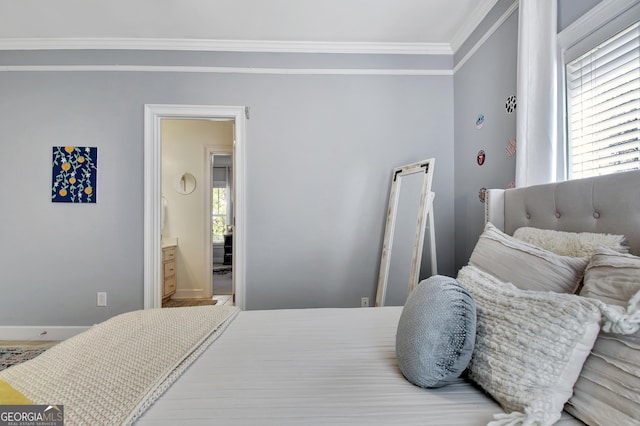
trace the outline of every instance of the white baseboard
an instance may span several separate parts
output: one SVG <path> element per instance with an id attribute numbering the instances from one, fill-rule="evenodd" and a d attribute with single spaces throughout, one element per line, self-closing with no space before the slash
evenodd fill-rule
<path id="1" fill-rule="evenodd" d="M 212 296 L 206 294 L 205 290 L 201 289 L 178 289 L 171 299 L 181 299 L 204 298 L 208 298 Z"/>
<path id="2" fill-rule="evenodd" d="M 64 340 L 82 332 L 90 328 L 91 327 L 69 326 L 0 326 L 0 340 L 26 340 L 35 341 L 58 340 Z"/>

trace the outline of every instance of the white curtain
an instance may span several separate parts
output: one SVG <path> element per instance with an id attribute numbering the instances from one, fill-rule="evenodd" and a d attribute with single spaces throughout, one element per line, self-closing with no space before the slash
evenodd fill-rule
<path id="1" fill-rule="evenodd" d="M 517 125 L 516 186 L 520 187 L 556 181 L 557 144 L 557 0 L 519 0 L 519 22 L 517 72 Z"/>

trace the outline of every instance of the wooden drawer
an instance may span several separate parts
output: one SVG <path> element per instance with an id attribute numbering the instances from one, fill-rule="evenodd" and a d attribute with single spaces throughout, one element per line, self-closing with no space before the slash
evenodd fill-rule
<path id="1" fill-rule="evenodd" d="M 174 275 L 170 277 L 166 277 L 164 281 L 163 296 L 166 296 L 174 293 L 176 289 L 176 276 Z"/>
<path id="2" fill-rule="evenodd" d="M 175 261 L 171 261 L 169 262 L 165 262 L 163 265 L 163 269 L 164 277 L 174 276 L 176 272 L 176 263 Z"/>
<path id="3" fill-rule="evenodd" d="M 163 285 L 162 289 L 163 293 L 163 302 L 167 300 L 176 292 L 177 284 L 177 258 L 177 246 L 169 246 L 162 249 L 162 257 L 163 267 L 162 271 L 163 279 Z"/>
<path id="4" fill-rule="evenodd" d="M 167 247 L 162 249 L 163 256 L 162 259 L 164 261 L 174 260 L 176 257 L 177 249 L 178 248 L 174 246 L 172 247 Z"/>

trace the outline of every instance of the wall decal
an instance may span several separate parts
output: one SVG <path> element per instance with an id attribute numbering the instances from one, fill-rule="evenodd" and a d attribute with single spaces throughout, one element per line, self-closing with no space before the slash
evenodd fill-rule
<path id="1" fill-rule="evenodd" d="M 481 203 L 485 203 L 486 197 L 486 193 L 487 189 L 484 187 L 482 187 L 479 191 L 478 195 Z"/>
<path id="2" fill-rule="evenodd" d="M 95 203 L 97 194 L 96 192 L 97 176 L 97 147 L 90 147 L 59 146 L 52 149 L 52 185 L 51 194 L 52 202 L 77 203 Z"/>
<path id="3" fill-rule="evenodd" d="M 516 107 L 516 97 L 515 95 L 507 98 L 506 104 L 505 106 L 507 113 L 511 114 L 515 111 Z"/>
<path id="4" fill-rule="evenodd" d="M 482 129 L 483 125 L 484 127 L 485 118 L 484 114 L 481 113 L 477 116 L 476 121 L 476 128 L 478 129 Z"/>
<path id="5" fill-rule="evenodd" d="M 516 139 L 514 138 L 507 142 L 507 146 L 505 149 L 506 152 L 509 157 L 513 157 L 515 155 L 516 151 Z"/>
<path id="6" fill-rule="evenodd" d="M 484 150 L 480 150 L 477 155 L 477 163 L 480 167 L 481 166 L 484 164 L 486 156 Z"/>

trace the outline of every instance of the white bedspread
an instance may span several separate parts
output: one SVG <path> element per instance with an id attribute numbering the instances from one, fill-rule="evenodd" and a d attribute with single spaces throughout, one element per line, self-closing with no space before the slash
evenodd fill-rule
<path id="1" fill-rule="evenodd" d="M 437 390 L 421 389 L 407 382 L 399 371 L 395 356 L 395 335 L 401 307 L 377 308 L 242 311 L 224 332 L 138 421 L 138 425 L 344 425 L 351 424 L 374 425 L 486 425 L 495 413 L 502 412 L 498 404 L 464 380 Z M 582 424 L 565 413 L 559 425 Z"/>

